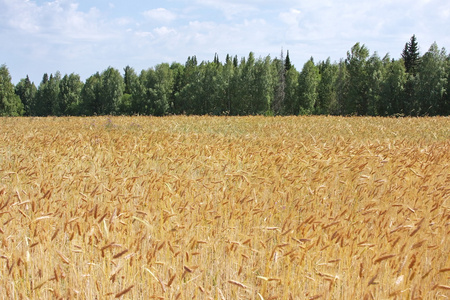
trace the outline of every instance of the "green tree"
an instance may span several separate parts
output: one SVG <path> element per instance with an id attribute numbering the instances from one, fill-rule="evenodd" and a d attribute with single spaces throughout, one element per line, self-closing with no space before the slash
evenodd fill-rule
<path id="1" fill-rule="evenodd" d="M 448 77 L 447 76 L 447 57 L 445 49 L 439 49 L 436 43 L 433 43 L 427 52 L 423 56 L 417 70 L 417 77 L 416 75 L 417 83 L 415 93 L 415 98 L 418 104 L 418 115 L 434 115 L 441 114 L 442 107 L 445 107 L 445 100 L 444 96 L 446 91 Z"/>
<path id="2" fill-rule="evenodd" d="M 232 85 L 234 74 L 236 68 L 233 63 L 233 61 L 229 55 L 227 55 L 226 61 L 224 66 L 223 67 L 223 79 L 225 87 L 225 93 L 224 97 L 225 101 L 225 106 L 223 112 L 224 114 L 229 115 L 231 112 L 231 100 L 233 96 L 233 92 Z"/>
<path id="3" fill-rule="evenodd" d="M 172 63 L 170 67 L 172 74 L 173 79 L 173 83 L 172 92 L 169 98 L 169 114 L 183 114 L 182 103 L 180 96 L 180 93 L 182 89 L 183 85 L 184 70 L 184 66 L 179 63 Z"/>
<path id="4" fill-rule="evenodd" d="M 48 88 L 48 95 L 50 99 L 51 107 L 51 111 L 50 115 L 57 116 L 63 115 L 62 114 L 62 109 L 59 96 L 60 94 L 60 90 L 59 86 L 61 79 L 61 74 L 58 70 L 55 74 L 56 75 L 51 74 L 49 80 L 47 88 Z"/>
<path id="5" fill-rule="evenodd" d="M 277 72 L 276 76 L 278 79 L 275 90 L 274 97 L 272 104 L 272 112 L 277 115 L 284 113 L 285 102 L 286 94 L 286 75 L 287 71 L 286 66 L 286 62 L 284 56 L 283 50 L 281 50 L 280 60 L 274 60 L 275 68 Z M 290 63 L 289 61 L 289 69 L 290 67 Z"/>
<path id="6" fill-rule="evenodd" d="M 299 72 L 292 65 L 286 72 L 286 76 L 285 83 L 286 81 L 285 92 L 285 96 L 284 103 L 283 114 L 288 115 L 292 115 L 296 114 L 297 110 L 297 91 L 299 82 L 298 80 Z"/>
<path id="7" fill-rule="evenodd" d="M 243 56 L 239 65 L 240 72 L 237 72 L 236 75 L 239 75 L 238 82 L 238 92 L 237 97 L 233 97 L 233 101 L 232 108 L 236 110 L 236 114 L 241 115 L 247 115 L 254 114 L 252 107 L 256 87 L 252 84 L 255 82 L 255 74 L 254 70 L 255 64 L 255 60 L 254 53 L 250 52 L 247 60 Z"/>
<path id="8" fill-rule="evenodd" d="M 178 108 L 183 114 L 200 114 L 200 109 L 197 103 L 199 102 L 198 97 L 198 92 L 201 87 L 200 84 L 200 77 L 199 68 L 197 65 L 197 60 L 195 56 L 187 58 L 183 72 L 182 88 L 178 94 L 177 100 Z"/>
<path id="9" fill-rule="evenodd" d="M 61 79 L 61 74 L 57 71 L 54 76 L 52 73 L 49 77 L 46 72 L 38 88 L 35 101 L 32 109 L 33 113 L 38 116 L 48 116 L 52 115 L 57 116 L 61 115 L 61 110 L 59 100 L 59 83 Z"/>
<path id="10" fill-rule="evenodd" d="M 256 61 L 255 68 L 254 82 L 250 84 L 256 88 L 253 97 L 252 114 L 264 114 L 269 113 L 274 99 L 274 91 L 276 86 L 280 83 L 279 78 L 275 72 L 272 73 L 272 67 L 271 60 L 270 56 L 266 56 L 265 58 L 261 58 Z M 279 88 L 280 93 L 278 96 L 281 98 L 277 99 L 281 102 L 277 113 L 281 113 L 282 111 L 284 100 L 284 94 L 285 86 Z"/>
<path id="11" fill-rule="evenodd" d="M 99 115 L 102 113 L 101 102 L 101 76 L 98 72 L 88 78 L 87 79 L 82 89 L 81 94 L 81 114 L 88 115 Z"/>
<path id="12" fill-rule="evenodd" d="M 151 93 L 155 96 L 152 100 L 152 115 L 162 116 L 168 113 L 169 105 L 169 100 L 171 95 L 174 82 L 173 74 L 169 64 L 165 63 L 161 63 L 155 67 L 156 83 L 154 87 L 153 86 L 154 93 Z"/>
<path id="13" fill-rule="evenodd" d="M 368 92 L 367 99 L 368 97 L 367 114 L 372 116 L 383 115 L 387 114 L 382 107 L 387 106 L 382 103 L 385 100 L 382 95 L 383 85 L 384 80 L 385 82 L 386 70 L 385 66 L 390 63 L 389 62 L 390 59 L 388 54 L 382 60 L 376 52 L 368 59 L 366 69 L 367 67 Z"/>
<path id="14" fill-rule="evenodd" d="M 420 113 L 420 99 L 417 98 L 417 92 L 416 92 L 418 81 L 416 77 L 417 73 L 421 60 L 418 43 L 414 34 L 408 43 L 406 43 L 402 53 L 402 57 L 405 67 L 406 71 L 409 75 L 405 84 L 404 97 L 402 102 L 401 113 L 409 115 L 416 115 Z"/>
<path id="15" fill-rule="evenodd" d="M 104 71 L 102 72 L 101 77 L 100 103 L 100 114 L 104 115 L 113 114 L 118 114 L 122 113 L 120 110 L 124 89 L 124 81 L 119 71 L 119 70 L 109 67 Z"/>
<path id="16" fill-rule="evenodd" d="M 235 68 L 237 68 L 239 64 L 238 58 L 236 54 L 233 58 L 233 64 Z"/>
<path id="17" fill-rule="evenodd" d="M 134 68 L 131 67 L 127 65 L 123 70 L 124 70 L 124 77 L 123 75 L 124 83 L 124 94 L 129 94 L 131 95 L 133 91 L 133 87 L 138 79 L 138 77 L 134 69 Z"/>
<path id="18" fill-rule="evenodd" d="M 31 110 L 34 116 L 41 116 L 50 115 L 51 113 L 51 102 L 49 102 L 49 99 L 46 94 L 47 94 L 47 89 L 49 78 L 47 73 L 46 72 L 43 76 L 42 80 L 38 87 L 36 95 L 35 100 L 32 104 Z"/>
<path id="19" fill-rule="evenodd" d="M 32 110 L 33 103 L 35 100 L 37 89 L 34 83 L 32 83 L 27 74 L 26 78 L 21 79 L 15 88 L 15 92 L 20 98 L 24 107 L 24 114 L 25 116 L 29 116 L 33 115 Z"/>
<path id="20" fill-rule="evenodd" d="M 302 70 L 299 75 L 298 80 L 298 86 L 297 97 L 298 101 L 297 108 L 295 112 L 297 114 L 310 114 L 314 113 L 314 108 L 315 104 L 318 99 L 318 86 L 320 81 L 320 77 L 319 70 L 314 64 L 313 57 L 304 64 L 304 65 Z"/>
<path id="21" fill-rule="evenodd" d="M 213 63 L 218 65 L 219 63 L 220 65 L 220 61 L 217 53 L 216 52 L 214 58 Z"/>
<path id="22" fill-rule="evenodd" d="M 0 68 L 0 116 L 19 116 L 23 114 L 23 105 L 21 101 L 19 96 L 15 94 L 15 88 L 11 81 L 11 77 L 9 71 L 5 65 L 1 65 Z"/>
<path id="23" fill-rule="evenodd" d="M 406 72 L 404 64 L 402 60 L 397 60 L 390 63 L 386 65 L 386 70 L 385 79 L 382 84 L 382 89 L 381 100 L 378 111 L 380 115 L 391 115 L 400 114 L 404 112 L 404 91 L 408 76 Z"/>
<path id="24" fill-rule="evenodd" d="M 202 102 L 202 113 L 208 114 L 219 115 L 223 114 L 227 109 L 226 88 L 227 90 L 226 83 L 224 78 L 223 65 L 220 63 L 214 62 L 212 63 L 205 63 L 201 65 L 201 81 L 200 98 Z"/>
<path id="25" fill-rule="evenodd" d="M 141 109 L 140 113 L 148 115 L 154 115 L 161 116 L 167 114 L 169 111 L 169 101 L 173 93 L 173 89 L 174 81 L 172 69 L 170 67 L 167 63 L 157 65 L 154 69 L 151 68 L 142 72 L 139 78 L 143 89 L 143 93 L 141 97 L 140 104 Z"/>
<path id="26" fill-rule="evenodd" d="M 83 83 L 80 79 L 80 75 L 72 73 L 69 75 L 64 75 L 59 84 L 59 105 L 60 111 L 62 115 L 75 115 L 79 114 L 80 107 L 81 101 L 81 92 L 83 87 Z"/>
<path id="27" fill-rule="evenodd" d="M 349 114 L 350 110 L 347 106 L 348 101 L 349 97 L 349 73 L 347 69 L 347 64 L 342 58 L 337 65 L 336 86 L 335 84 L 336 96 L 336 103 L 332 103 L 330 106 L 330 114 L 337 115 L 342 115 Z"/>
<path id="28" fill-rule="evenodd" d="M 364 44 L 363 46 L 357 43 L 351 48 L 351 51 L 347 52 L 346 67 L 348 74 L 348 89 L 347 100 L 345 104 L 344 110 L 346 114 L 366 115 L 368 113 L 369 83 L 369 77 L 367 73 L 368 70 L 367 65 L 367 60 L 369 56 L 369 51 Z"/>
<path id="29" fill-rule="evenodd" d="M 239 66 L 235 69 L 234 76 L 229 89 L 235 91 L 231 97 L 231 109 L 230 111 L 232 115 L 243 115 L 264 114 L 268 112 L 271 106 L 271 104 L 275 87 L 272 74 L 273 69 L 270 56 L 256 60 L 253 52 L 249 52 L 248 59 L 242 58 Z"/>
<path id="30" fill-rule="evenodd" d="M 337 106 L 336 83 L 338 71 L 338 66 L 335 64 L 331 64 L 329 57 L 326 61 L 322 62 L 318 65 L 320 77 L 320 81 L 317 88 L 318 93 L 318 97 L 315 106 L 314 110 L 316 114 L 329 114 L 333 112 L 333 107 L 335 110 Z"/>
<path id="31" fill-rule="evenodd" d="M 134 69 L 127 65 L 124 69 L 124 94 L 123 94 L 119 111 L 124 114 L 139 114 L 138 104 L 140 97 L 142 88 L 140 84 L 139 78 Z"/>
<path id="32" fill-rule="evenodd" d="M 440 115 L 446 115 L 446 116 L 450 115 L 450 54 L 449 54 L 446 59 L 447 63 L 446 71 L 447 75 L 447 83 L 446 90 L 443 97 L 443 100 L 440 107 L 439 106 Z"/>
<path id="33" fill-rule="evenodd" d="M 232 67 L 227 64 L 226 68 L 230 77 L 228 79 L 227 93 L 228 103 L 228 110 L 230 115 L 240 115 L 242 110 L 244 106 L 239 100 L 241 96 L 241 91 L 240 93 L 241 88 L 242 76 L 242 66 L 236 63 L 238 57 L 234 56 L 232 63 Z"/>
<path id="34" fill-rule="evenodd" d="M 289 71 L 290 70 L 292 66 L 289 54 L 289 50 L 287 50 L 287 52 L 285 60 L 285 66 L 284 66 L 286 71 Z"/>
<path id="35" fill-rule="evenodd" d="M 148 115 L 153 114 L 153 106 L 152 102 L 155 96 L 153 95 L 154 89 L 155 84 L 156 86 L 156 77 L 155 70 L 151 68 L 146 70 L 142 70 L 139 76 L 139 81 L 142 87 L 138 97 L 136 97 L 135 105 L 134 106 L 138 108 L 139 114 Z"/>
<path id="36" fill-rule="evenodd" d="M 419 66 L 420 60 L 420 56 L 418 44 L 417 40 L 415 35 L 413 35 L 408 43 L 406 43 L 402 53 L 402 56 L 406 70 L 406 72 L 414 76 L 416 75 L 418 64 Z"/>

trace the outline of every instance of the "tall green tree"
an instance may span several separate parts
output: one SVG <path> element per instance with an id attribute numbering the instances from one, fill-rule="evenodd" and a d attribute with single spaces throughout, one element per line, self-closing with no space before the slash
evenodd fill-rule
<path id="1" fill-rule="evenodd" d="M 299 75 L 298 80 L 298 91 L 297 97 L 298 101 L 296 113 L 304 115 L 313 113 L 315 104 L 318 99 L 318 86 L 320 81 L 320 77 L 319 70 L 315 65 L 312 58 L 304 64 L 304 65 L 302 70 Z"/>
<path id="2" fill-rule="evenodd" d="M 237 63 L 237 59 L 236 55 L 233 59 L 231 66 L 227 64 L 226 68 L 230 77 L 228 79 L 227 93 L 228 107 L 228 111 L 230 115 L 237 115 L 242 114 L 241 111 L 244 106 L 239 100 L 241 96 L 240 90 L 242 89 L 241 85 L 242 79 L 242 66 Z"/>
<path id="3" fill-rule="evenodd" d="M 168 109 L 169 114 L 183 114 L 182 103 L 180 96 L 180 93 L 183 87 L 184 66 L 182 64 L 173 62 L 170 67 L 173 79 L 173 83 L 172 92 L 169 98 L 169 111 Z"/>
<path id="4" fill-rule="evenodd" d="M 401 113 L 408 115 L 416 115 L 420 114 L 420 101 L 417 97 L 417 92 L 416 92 L 418 81 L 416 77 L 420 63 L 421 59 L 419 50 L 419 46 L 415 35 L 413 35 L 410 40 L 410 41 L 406 43 L 402 53 L 402 57 L 405 67 L 405 69 L 408 74 L 407 82 L 405 84 L 404 96 L 401 107 Z"/>
<path id="5" fill-rule="evenodd" d="M 226 90 L 227 88 L 223 70 L 223 64 L 215 62 L 211 63 L 210 62 L 202 64 L 201 71 L 202 76 L 201 83 L 202 87 L 200 96 L 203 101 L 203 111 L 207 114 L 220 115 L 227 111 L 227 107 Z"/>
<path id="6" fill-rule="evenodd" d="M 247 61 L 244 56 L 242 59 L 239 66 L 240 72 L 235 74 L 240 76 L 239 80 L 238 93 L 238 97 L 234 98 L 232 107 L 236 110 L 238 115 L 247 115 L 254 114 L 253 107 L 253 98 L 256 93 L 255 91 L 256 87 L 252 84 L 255 82 L 255 74 L 254 70 L 255 64 L 255 57 L 253 52 L 250 52 Z"/>
<path id="7" fill-rule="evenodd" d="M 442 115 L 446 115 L 446 116 L 450 115 L 450 54 L 449 54 L 446 59 L 447 63 L 446 71 L 447 75 L 447 83 L 446 90 L 443 97 L 443 101 L 439 109 L 440 113 L 438 114 Z"/>
<path id="8" fill-rule="evenodd" d="M 141 94 L 142 88 L 140 84 L 139 78 L 134 69 L 127 65 L 124 69 L 124 93 L 122 97 L 121 104 L 119 110 L 122 114 L 139 114 L 138 104 Z"/>
<path id="9" fill-rule="evenodd" d="M 147 87 L 150 83 L 147 82 L 150 80 L 154 80 L 154 69 L 148 69 L 146 70 L 141 70 L 138 77 L 139 86 L 140 88 L 136 90 L 133 94 L 132 99 L 132 110 L 134 114 L 146 115 L 150 115 L 150 100 L 147 91 Z"/>
<path id="10" fill-rule="evenodd" d="M 285 70 L 288 71 L 291 69 L 292 65 L 289 54 L 289 50 L 287 50 L 287 52 L 284 65 L 285 65 Z"/>
<path id="11" fill-rule="evenodd" d="M 335 64 L 331 64 L 329 57 L 326 61 L 322 62 L 318 65 L 320 76 L 320 81 L 317 88 L 318 93 L 318 97 L 315 106 L 314 110 L 316 114 L 329 114 L 335 112 L 337 107 L 336 83 L 338 71 L 338 66 Z"/>
<path id="12" fill-rule="evenodd" d="M 51 104 L 50 99 L 48 96 L 48 85 L 49 77 L 47 73 L 45 73 L 38 87 L 36 95 L 35 100 L 32 104 L 31 111 L 32 111 L 34 116 L 43 116 L 50 115 L 51 113 Z"/>
<path id="13" fill-rule="evenodd" d="M 406 43 L 401 56 L 402 56 L 406 70 L 406 72 L 414 76 L 416 75 L 418 66 L 420 61 L 420 56 L 418 43 L 415 35 L 413 35 L 408 43 Z"/>
<path id="14" fill-rule="evenodd" d="M 277 75 L 272 73 L 271 59 L 269 55 L 264 58 L 259 58 L 256 62 L 254 66 L 254 74 L 253 79 L 254 81 L 249 83 L 251 87 L 254 87 L 251 97 L 252 101 L 250 113 L 253 114 L 265 114 L 269 112 L 271 108 L 271 104 L 274 99 L 274 91 L 276 86 L 280 84 L 279 79 Z M 284 95 L 279 95 L 280 99 L 277 100 L 281 101 L 277 113 L 281 113 L 284 100 Z M 283 89 L 282 94 L 284 94 L 284 86 L 279 90 Z"/>
<path id="15" fill-rule="evenodd" d="M 61 109 L 59 101 L 59 85 L 61 78 L 61 74 L 57 71 L 54 76 L 52 73 L 49 77 L 46 72 L 38 88 L 38 89 L 32 110 L 35 115 L 40 116 L 51 116 L 49 115 L 57 116 L 61 115 Z"/>
<path id="16" fill-rule="evenodd" d="M 348 114 L 367 115 L 368 111 L 368 98 L 370 77 L 368 75 L 367 60 L 369 56 L 369 51 L 365 45 L 360 45 L 360 43 L 356 43 L 347 54 L 346 64 L 346 68 L 348 72 L 348 89 L 347 100 L 345 104 L 345 113 Z"/>
<path id="17" fill-rule="evenodd" d="M 98 72 L 92 75 L 86 80 L 81 92 L 81 108 L 80 112 L 84 115 L 98 115 L 102 114 L 101 100 L 102 84 L 101 80 L 101 76 Z"/>
<path id="18" fill-rule="evenodd" d="M 184 114 L 200 114 L 200 109 L 197 105 L 198 101 L 198 95 L 197 91 L 201 88 L 200 83 L 201 78 L 197 64 L 197 60 L 195 56 L 194 56 L 187 59 L 183 73 L 182 87 L 179 93 L 178 92 L 177 103 L 180 111 Z"/>
<path id="19" fill-rule="evenodd" d="M 35 99 L 37 91 L 35 84 L 31 82 L 28 75 L 27 74 L 26 78 L 22 78 L 16 86 L 15 88 L 15 92 L 20 98 L 24 107 L 24 114 L 25 116 L 29 116 L 33 115 L 32 110 L 33 103 Z"/>
<path id="20" fill-rule="evenodd" d="M 100 114 L 105 115 L 112 114 L 112 115 L 121 113 L 120 108 L 123 97 L 124 87 L 124 82 L 119 70 L 109 67 L 104 71 L 102 72 L 101 77 L 100 107 Z"/>
<path id="21" fill-rule="evenodd" d="M 297 108 L 297 91 L 299 82 L 298 79 L 299 73 L 292 64 L 291 67 L 286 70 L 286 76 L 285 83 L 286 81 L 285 92 L 285 97 L 284 101 L 283 114 L 288 115 L 292 115 L 296 114 Z"/>
<path id="22" fill-rule="evenodd" d="M 169 64 L 163 63 L 156 66 L 155 69 L 156 83 L 154 87 L 153 86 L 154 93 L 151 93 L 155 96 L 152 100 L 152 115 L 162 116 L 168 113 L 169 107 L 169 100 L 171 95 L 174 82 L 173 74 Z"/>
<path id="23" fill-rule="evenodd" d="M 233 96 L 232 82 L 233 80 L 234 74 L 236 67 L 234 66 L 232 58 L 228 55 L 227 55 L 225 63 L 222 69 L 223 75 L 223 80 L 225 88 L 225 92 L 224 99 L 225 103 L 224 108 L 222 113 L 228 116 L 231 112 L 231 100 Z"/>
<path id="24" fill-rule="evenodd" d="M 337 115 L 343 115 L 350 114 L 350 108 L 347 107 L 348 103 L 350 103 L 349 98 L 349 87 L 350 83 L 349 78 L 349 74 L 345 60 L 341 59 L 337 65 L 336 86 L 335 84 L 336 94 L 336 106 L 330 105 L 330 114 Z"/>
<path id="25" fill-rule="evenodd" d="M 139 78 L 143 89 L 143 94 L 141 98 L 140 106 L 142 109 L 140 113 L 150 115 L 162 116 L 168 113 L 170 107 L 169 102 L 173 93 L 174 78 L 172 70 L 168 63 L 158 64 L 155 68 L 151 68 L 147 70 L 143 70 Z"/>
<path id="26" fill-rule="evenodd" d="M 435 115 L 442 114 L 441 112 L 442 108 L 446 106 L 444 97 L 446 90 L 448 77 L 447 74 L 447 57 L 445 48 L 439 49 L 437 44 L 433 43 L 427 52 L 423 56 L 417 70 L 417 83 L 415 93 L 415 97 L 418 103 L 418 115 Z"/>
<path id="27" fill-rule="evenodd" d="M 275 66 L 276 66 L 278 82 L 277 81 L 276 85 L 273 102 L 272 103 L 272 110 L 274 114 L 278 115 L 283 113 L 285 105 L 286 89 L 286 73 L 287 71 L 286 66 L 286 62 L 284 56 L 283 50 L 281 50 L 280 59 L 275 61 Z M 290 61 L 289 64 L 290 66 Z"/>
<path id="28" fill-rule="evenodd" d="M 408 77 L 403 61 L 397 60 L 398 61 L 393 61 L 386 65 L 386 69 L 385 78 L 382 84 L 381 101 L 378 109 L 379 115 L 393 115 L 400 114 L 404 112 L 404 93 L 405 85 L 407 81 Z"/>
<path id="29" fill-rule="evenodd" d="M 56 75 L 51 74 L 49 79 L 48 86 L 48 94 L 50 98 L 51 106 L 51 115 L 56 116 L 61 116 L 62 114 L 62 109 L 59 94 L 60 96 L 60 90 L 61 74 L 58 70 L 55 74 Z"/>
<path id="30" fill-rule="evenodd" d="M 62 115 L 78 115 L 80 111 L 81 99 L 81 92 L 83 87 L 83 83 L 80 78 L 78 74 L 71 73 L 70 75 L 65 74 L 59 83 L 59 105 L 60 111 Z"/>
<path id="31" fill-rule="evenodd" d="M 389 55 L 386 55 L 382 60 L 376 52 L 367 60 L 367 69 L 368 91 L 368 95 L 367 114 L 372 116 L 383 115 L 387 114 L 382 107 L 387 106 L 382 103 L 385 99 L 382 98 L 383 82 L 385 81 L 386 71 L 385 67 L 390 61 Z"/>
<path id="32" fill-rule="evenodd" d="M 8 69 L 5 65 L 1 65 L 0 68 L 0 116 L 19 116 L 23 114 L 23 105 L 21 101 L 19 96 L 15 92 L 15 88 L 11 81 L 11 77 Z"/>

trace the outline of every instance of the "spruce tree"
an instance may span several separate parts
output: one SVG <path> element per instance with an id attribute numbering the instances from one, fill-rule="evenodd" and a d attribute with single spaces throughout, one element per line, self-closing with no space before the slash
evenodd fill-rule
<path id="1" fill-rule="evenodd" d="M 289 55 L 289 50 L 287 50 L 286 59 L 285 57 L 284 67 L 286 71 L 289 71 L 290 70 L 292 66 Z"/>
<path id="2" fill-rule="evenodd" d="M 418 44 L 416 37 L 413 35 L 410 40 L 410 42 L 406 43 L 404 49 L 402 53 L 402 57 L 404 61 L 406 72 L 414 76 L 416 75 L 418 64 L 419 64 L 420 56 Z"/>
<path id="3" fill-rule="evenodd" d="M 214 60 L 213 62 L 218 65 L 219 64 L 220 64 L 219 58 L 217 53 L 215 53 Z"/>

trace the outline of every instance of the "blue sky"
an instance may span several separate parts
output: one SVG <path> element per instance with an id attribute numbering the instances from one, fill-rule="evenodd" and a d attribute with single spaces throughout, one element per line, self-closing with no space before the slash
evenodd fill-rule
<path id="1" fill-rule="evenodd" d="M 216 52 L 223 61 L 227 53 L 240 58 L 253 51 L 257 57 L 279 57 L 281 49 L 289 50 L 291 61 L 300 71 L 304 63 L 312 56 L 317 61 L 330 57 L 333 62 L 345 57 L 348 50 L 357 42 L 365 44 L 372 53 L 376 51 L 381 57 L 390 52 L 391 58 L 399 58 L 401 51 L 412 35 L 416 34 L 422 55 L 435 40 L 439 47 L 450 48 L 450 0 L 317 0 L 313 1 L 287 0 L 268 1 L 264 0 L 170 0 L 166 1 L 68 0 L 45 1 L 41 0 L 0 0 L 0 64 L 6 64 L 15 83 L 27 75 L 38 85 L 44 73 L 79 73 L 83 80 L 98 71 L 102 71 L 111 66 L 120 70 L 129 65 L 138 72 L 163 62 L 185 62 L 188 56 L 196 55 L 199 61 L 213 59 Z"/>

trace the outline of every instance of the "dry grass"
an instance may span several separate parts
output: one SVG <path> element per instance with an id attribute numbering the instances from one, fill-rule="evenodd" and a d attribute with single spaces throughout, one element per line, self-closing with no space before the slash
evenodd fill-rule
<path id="1" fill-rule="evenodd" d="M 450 295 L 450 118 L 400 119 L 322 117 L 296 117 L 276 118 L 254 117 L 231 118 L 207 117 L 100 117 L 96 118 L 1 118 L 0 126 L 0 298 L 160 299 L 447 299 Z"/>

